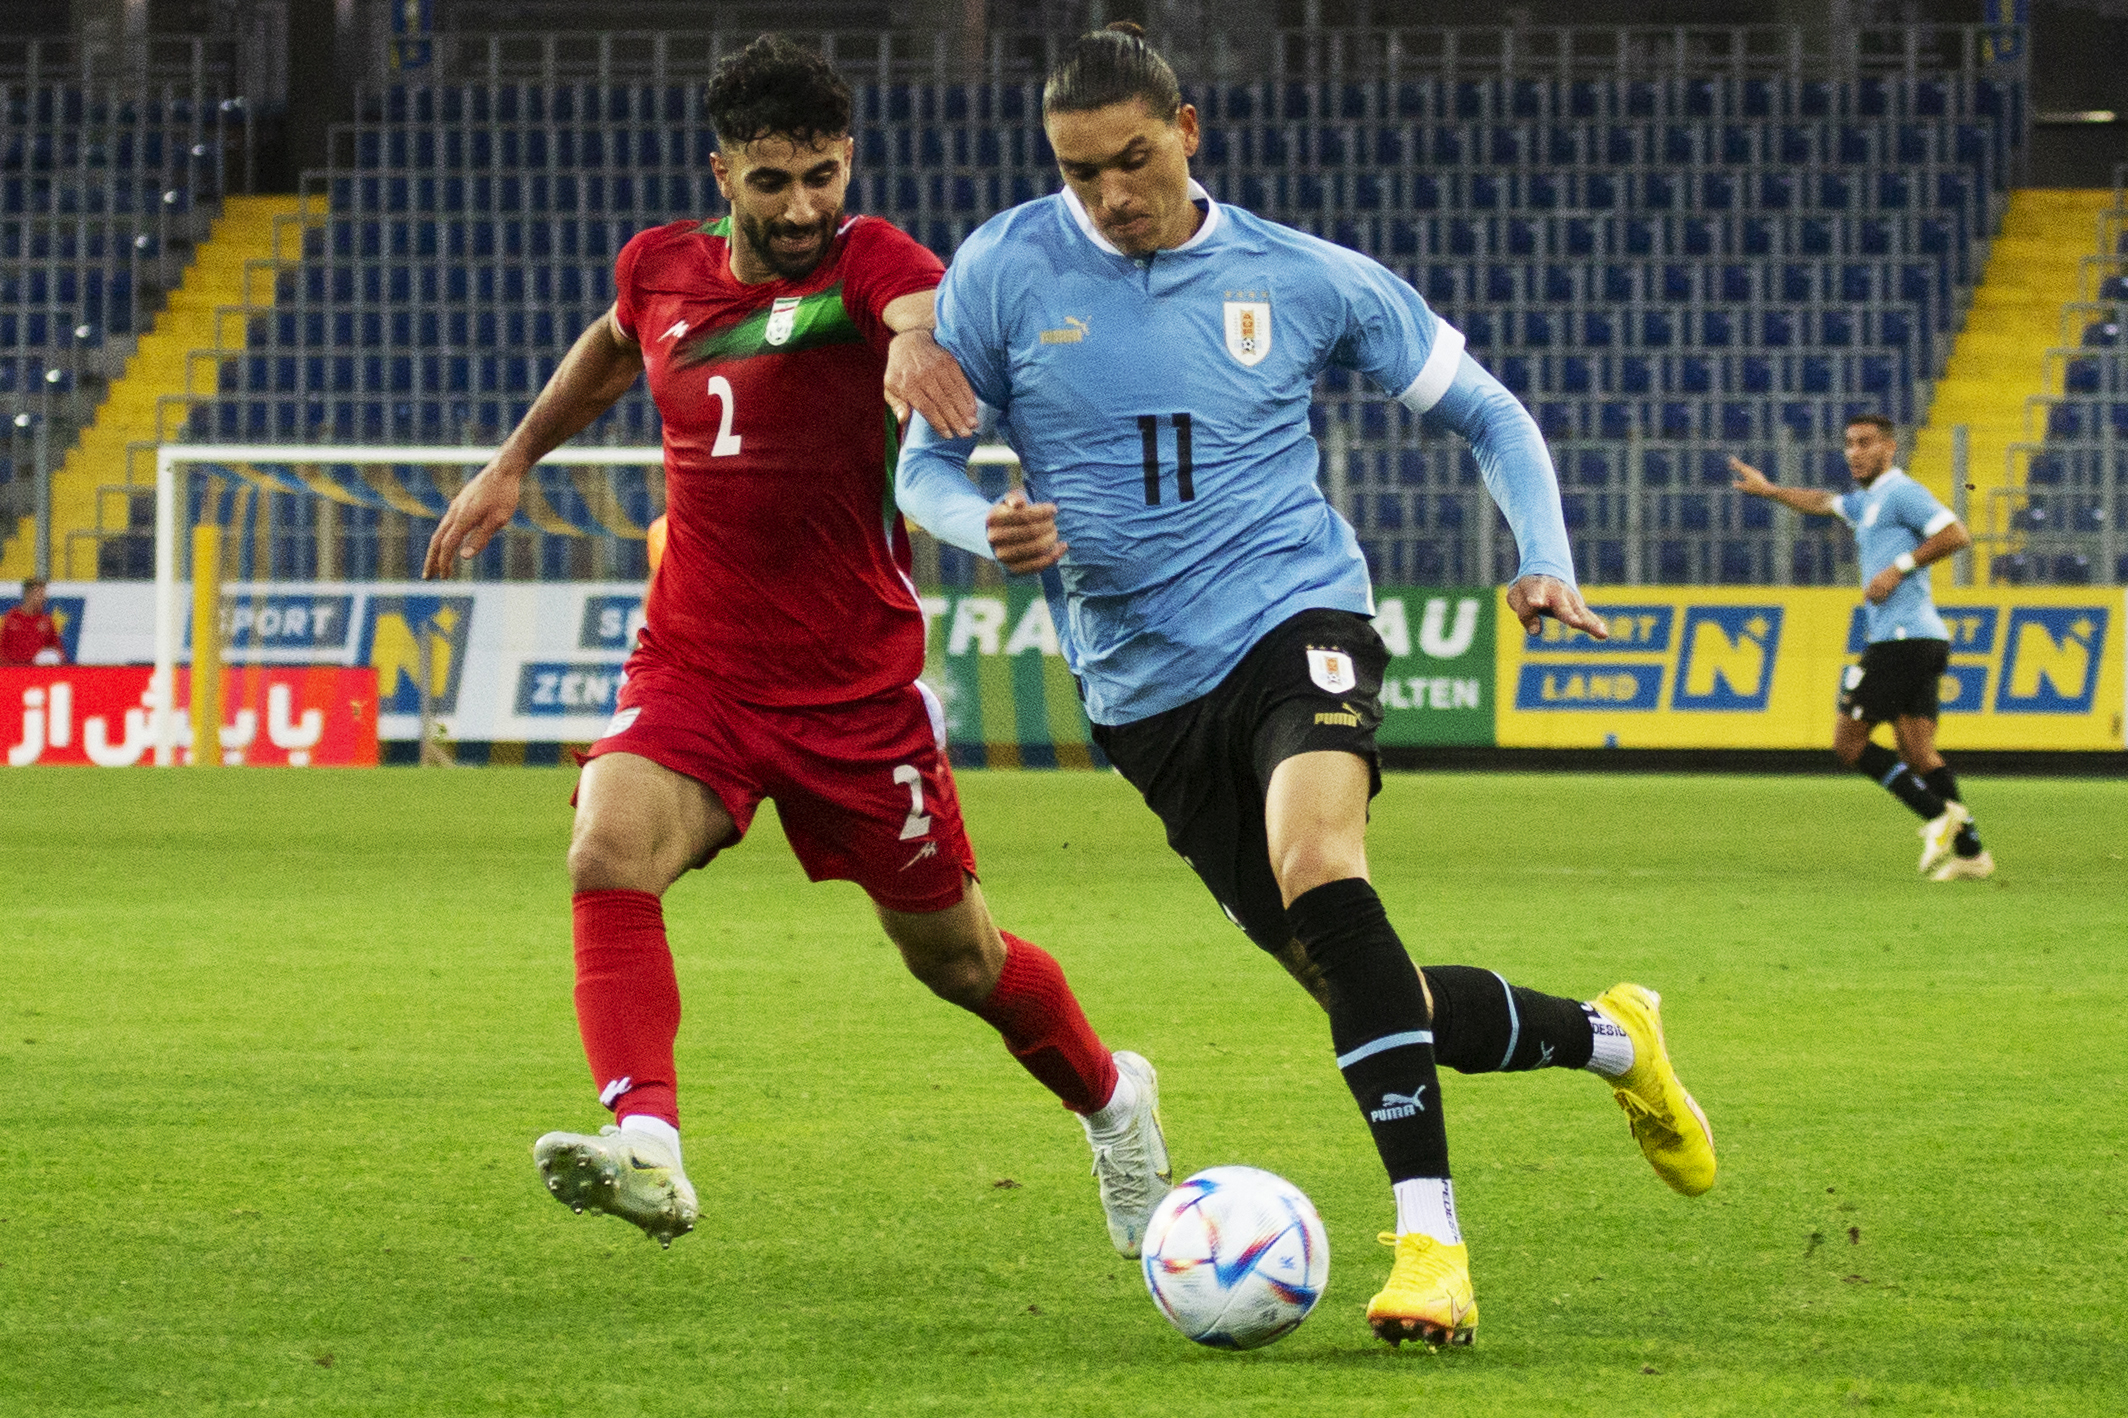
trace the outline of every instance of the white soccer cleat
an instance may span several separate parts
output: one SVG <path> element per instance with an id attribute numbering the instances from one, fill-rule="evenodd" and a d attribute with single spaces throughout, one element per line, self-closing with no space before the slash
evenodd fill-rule
<path id="1" fill-rule="evenodd" d="M 694 1229 L 698 1214 L 697 1196 L 672 1148 L 656 1137 L 607 1125 L 595 1136 L 554 1131 L 542 1136 L 534 1144 L 533 1155 L 549 1193 L 576 1212 L 599 1211 L 631 1222 L 668 1249 L 673 1239 Z"/>
<path id="2" fill-rule="evenodd" d="M 1119 1137 L 1107 1143 L 1093 1142 L 1093 1167 L 1112 1242 L 1122 1256 L 1139 1257 L 1146 1226 L 1155 1208 L 1171 1189 L 1172 1167 L 1158 1111 L 1157 1076 L 1150 1062 L 1132 1052 L 1118 1051 L 1112 1056 L 1120 1073 L 1128 1073 L 1136 1088 L 1136 1103 L 1130 1122 Z"/>
<path id="3" fill-rule="evenodd" d="M 1972 820 L 1970 812 L 1959 801 L 1946 802 L 1945 812 L 1916 829 L 1923 843 L 1917 871 L 1927 876 L 1952 854 L 1954 841 L 1960 829 Z"/>
<path id="4" fill-rule="evenodd" d="M 1936 882 L 1946 882 L 1964 879 L 1980 880 L 1991 876 L 1996 868 L 1991 854 L 1984 849 L 1973 857 L 1952 856 L 1938 867 L 1930 876 L 1930 880 Z"/>

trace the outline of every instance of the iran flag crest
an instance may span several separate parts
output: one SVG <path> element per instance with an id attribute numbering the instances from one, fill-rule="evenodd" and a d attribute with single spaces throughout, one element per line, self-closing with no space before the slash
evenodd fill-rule
<path id="1" fill-rule="evenodd" d="M 766 327 L 765 334 L 766 342 L 771 345 L 781 345 L 789 339 L 794 330 L 796 313 L 802 298 L 788 297 L 775 299 Z"/>
<path id="2" fill-rule="evenodd" d="M 1225 301 L 1224 306 L 1225 344 L 1229 355 L 1244 366 L 1253 366 L 1260 363 L 1270 352 L 1272 335 L 1270 304 L 1266 301 Z"/>
<path id="3" fill-rule="evenodd" d="M 1357 682 L 1355 663 L 1350 655 L 1342 650 L 1310 647 L 1306 651 L 1311 679 L 1320 689 L 1332 694 L 1343 694 L 1354 688 Z"/>

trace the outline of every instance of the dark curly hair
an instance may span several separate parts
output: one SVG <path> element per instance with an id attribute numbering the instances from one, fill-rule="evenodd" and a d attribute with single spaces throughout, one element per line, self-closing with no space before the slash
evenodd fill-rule
<path id="1" fill-rule="evenodd" d="M 1182 99 L 1176 75 L 1166 60 L 1145 41 L 1141 27 L 1121 20 L 1100 31 L 1081 36 L 1068 47 L 1046 81 L 1043 100 L 1044 113 L 1091 111 L 1139 98 L 1152 116 L 1172 122 L 1181 108 Z"/>
<path id="2" fill-rule="evenodd" d="M 823 58 L 777 34 L 763 34 L 739 53 L 720 62 L 708 85 L 704 104 L 720 145 L 749 143 L 774 133 L 802 146 L 849 133 L 853 106 L 849 86 Z"/>

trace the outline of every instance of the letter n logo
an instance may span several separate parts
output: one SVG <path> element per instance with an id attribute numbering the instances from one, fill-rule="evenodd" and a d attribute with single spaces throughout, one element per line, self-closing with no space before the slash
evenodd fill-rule
<path id="1" fill-rule="evenodd" d="M 1740 606 L 1697 606 L 1686 609 L 1681 641 L 1680 658 L 1672 696 L 1672 709 L 1698 711 L 1763 712 L 1768 705 L 1784 610 L 1779 605 L 1744 605 Z"/>
<path id="2" fill-rule="evenodd" d="M 420 710 L 420 636 L 424 627 L 431 633 L 430 690 L 438 712 L 454 713 L 475 600 L 472 596 L 371 595 L 358 644 L 357 664 L 372 665 L 378 672 L 380 714 L 415 714 Z"/>
<path id="3" fill-rule="evenodd" d="M 2086 714 L 2092 710 L 2107 627 L 2108 608 L 2096 605 L 2049 607 L 2022 606 L 2011 608 L 1995 707 L 1998 713 Z"/>

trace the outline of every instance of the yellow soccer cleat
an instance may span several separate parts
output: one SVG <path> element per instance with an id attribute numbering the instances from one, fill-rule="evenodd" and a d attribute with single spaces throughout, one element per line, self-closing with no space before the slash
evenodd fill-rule
<path id="1" fill-rule="evenodd" d="M 1710 1127 L 1702 1110 L 1682 1085 L 1669 1061 L 1659 1015 L 1660 995 L 1637 984 L 1620 983 L 1597 997 L 1593 1004 L 1625 1031 L 1635 1050 L 1635 1063 L 1626 1073 L 1611 1080 L 1615 1098 L 1628 1117 L 1631 1131 L 1651 1165 L 1667 1185 L 1686 1196 L 1698 1196 L 1713 1186 L 1717 1168 Z"/>
<path id="2" fill-rule="evenodd" d="M 1920 874 L 1928 875 L 1953 854 L 1955 839 L 1961 829 L 1972 821 L 1971 813 L 1960 802 L 1952 801 L 1945 804 L 1945 812 L 1921 825 L 1917 830 L 1923 844 L 1918 867 Z"/>
<path id="3" fill-rule="evenodd" d="M 1442 1243 L 1423 1233 L 1396 1234 L 1384 1231 L 1377 1239 L 1395 1248 L 1395 1261 L 1388 1282 L 1367 1306 L 1367 1318 L 1376 1336 L 1396 1346 L 1411 1338 L 1435 1346 L 1472 1344 L 1479 1316 L 1470 1277 L 1467 1245 Z"/>
<path id="4" fill-rule="evenodd" d="M 1945 882 L 1963 879 L 1981 880 L 1991 876 L 1995 869 L 1995 863 L 1990 852 L 1984 849 L 1972 857 L 1950 856 L 1930 874 L 1930 881 Z"/>

